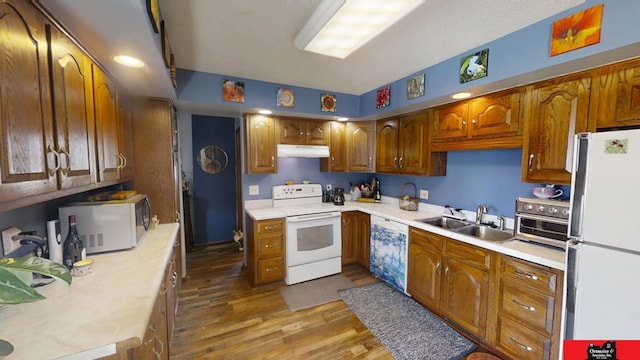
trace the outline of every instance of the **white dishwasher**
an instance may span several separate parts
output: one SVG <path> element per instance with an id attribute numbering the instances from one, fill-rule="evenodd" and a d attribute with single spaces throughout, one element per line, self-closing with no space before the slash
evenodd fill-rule
<path id="1" fill-rule="evenodd" d="M 407 259 L 408 247 L 408 225 L 377 216 L 371 214 L 370 221 L 371 226 L 370 241 L 370 270 L 373 275 L 383 280 L 406 294 Z"/>

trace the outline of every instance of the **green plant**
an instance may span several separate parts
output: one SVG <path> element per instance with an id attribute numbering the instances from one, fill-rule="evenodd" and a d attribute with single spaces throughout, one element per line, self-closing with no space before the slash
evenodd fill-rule
<path id="1" fill-rule="evenodd" d="M 4 258 L 0 259 L 0 304 L 16 304 L 41 300 L 45 298 L 31 287 L 32 274 L 36 273 L 52 277 L 52 278 L 71 284 L 72 278 L 68 269 L 62 265 L 47 259 L 36 257 L 22 257 L 18 258 Z"/>

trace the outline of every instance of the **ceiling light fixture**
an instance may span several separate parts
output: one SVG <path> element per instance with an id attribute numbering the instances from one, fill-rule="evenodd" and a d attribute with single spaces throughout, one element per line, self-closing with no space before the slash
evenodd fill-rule
<path id="1" fill-rule="evenodd" d="M 303 50 L 343 59 L 406 15 L 422 4 L 426 0 L 323 0 L 294 40 L 295 46 Z"/>
<path id="2" fill-rule="evenodd" d="M 457 93 L 451 96 L 454 99 L 464 99 L 470 97 L 472 94 L 468 92 L 459 92 L 461 93 Z"/>
<path id="3" fill-rule="evenodd" d="M 118 55 L 113 58 L 117 63 L 118 63 L 126 66 L 140 68 L 144 66 L 144 63 L 140 60 L 136 58 L 124 55 Z"/>
<path id="4" fill-rule="evenodd" d="M 257 111 L 261 114 L 265 115 L 269 115 L 272 114 L 272 111 L 264 109 L 262 110 Z"/>
<path id="5" fill-rule="evenodd" d="M 348 121 L 348 118 L 346 117 L 338 117 L 337 120 L 339 121 L 344 121 L 342 122 L 347 121 Z"/>

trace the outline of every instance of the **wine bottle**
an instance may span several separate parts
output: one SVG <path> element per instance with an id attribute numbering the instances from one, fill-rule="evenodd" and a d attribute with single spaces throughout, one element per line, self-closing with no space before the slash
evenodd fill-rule
<path id="1" fill-rule="evenodd" d="M 68 234 L 64 242 L 63 257 L 64 264 L 67 268 L 71 269 L 74 263 L 86 259 L 86 250 L 84 244 L 79 235 L 77 230 L 76 223 L 76 219 L 75 215 L 69 215 L 69 227 Z"/>

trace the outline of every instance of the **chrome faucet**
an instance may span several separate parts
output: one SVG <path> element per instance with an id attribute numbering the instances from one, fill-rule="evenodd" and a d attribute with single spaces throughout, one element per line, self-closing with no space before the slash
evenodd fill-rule
<path id="1" fill-rule="evenodd" d="M 497 216 L 497 219 L 499 222 L 498 228 L 501 230 L 506 230 L 505 225 L 505 221 L 506 221 L 504 217 L 502 216 Z"/>
<path id="2" fill-rule="evenodd" d="M 481 224 L 483 219 L 483 217 L 488 211 L 486 205 L 481 204 L 479 205 L 478 205 L 476 213 L 476 224 Z"/>

